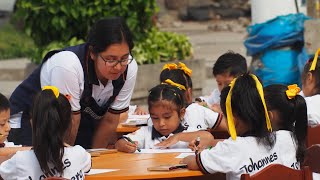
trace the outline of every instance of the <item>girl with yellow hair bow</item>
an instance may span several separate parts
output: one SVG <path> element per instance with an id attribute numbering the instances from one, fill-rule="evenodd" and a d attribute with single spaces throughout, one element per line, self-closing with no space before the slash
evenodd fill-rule
<path id="1" fill-rule="evenodd" d="M 318 110 L 320 105 L 320 65 L 319 58 L 318 56 L 320 52 L 320 48 L 319 48 L 314 57 L 309 59 L 309 60 L 305 66 L 302 75 L 302 88 L 303 94 L 305 97 L 308 112 L 308 124 L 311 125 L 319 125 L 320 123 L 320 111 Z"/>
<path id="2" fill-rule="evenodd" d="M 228 179 L 240 179 L 241 174 L 247 173 L 250 174 L 255 174 L 272 163 L 282 164 L 289 167 L 299 165 L 296 158 L 295 142 L 287 140 L 291 138 L 291 132 L 282 133 L 272 132 L 271 124 L 266 106 L 262 85 L 255 75 L 247 73 L 233 80 L 230 86 L 224 88 L 221 93 L 221 107 L 223 112 L 227 119 L 230 134 L 231 138 L 218 142 L 215 146 L 210 149 L 206 149 L 194 156 L 188 156 L 181 161 L 187 164 L 189 169 L 195 170 L 199 169 L 204 173 L 214 173 L 218 172 L 225 173 Z"/>

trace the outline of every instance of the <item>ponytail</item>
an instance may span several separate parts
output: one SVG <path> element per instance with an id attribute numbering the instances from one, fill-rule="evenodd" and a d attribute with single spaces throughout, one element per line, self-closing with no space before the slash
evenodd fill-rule
<path id="1" fill-rule="evenodd" d="M 65 133 L 68 128 L 71 121 L 71 107 L 69 102 L 65 96 L 61 94 L 56 95 L 52 89 L 46 89 L 37 94 L 33 103 L 32 117 L 33 145 L 33 149 L 36 156 L 40 165 L 42 172 L 48 177 L 53 176 L 56 174 L 49 169 L 49 163 L 54 165 L 56 171 L 61 175 L 63 174 L 63 160 L 62 160 L 64 153 L 64 137 Z"/>
<path id="2" fill-rule="evenodd" d="M 299 95 L 298 95 L 293 99 L 292 99 L 294 102 L 294 111 L 291 116 L 292 120 L 291 122 L 295 122 L 294 129 L 294 134 L 298 145 L 296 155 L 297 160 L 301 163 L 305 160 L 304 159 L 306 147 L 305 143 L 307 134 L 308 123 L 307 116 L 307 110 L 306 103 L 303 97 Z"/>

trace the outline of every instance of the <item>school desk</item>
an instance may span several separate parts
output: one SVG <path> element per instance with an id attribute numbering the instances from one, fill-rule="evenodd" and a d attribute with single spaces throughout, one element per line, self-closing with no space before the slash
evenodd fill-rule
<path id="1" fill-rule="evenodd" d="M 150 167 L 167 164 L 174 164 L 179 163 L 180 159 L 174 158 L 180 154 L 180 153 L 153 154 L 140 154 L 124 153 L 119 152 L 111 154 L 105 154 L 98 157 L 92 157 L 92 169 L 118 169 L 120 170 L 111 172 L 86 176 L 86 180 L 93 180 L 116 179 L 149 179 L 164 178 L 187 177 L 192 177 L 193 180 L 196 177 L 201 177 L 202 173 L 199 171 L 193 171 L 186 169 L 181 169 L 163 172 L 157 171 L 148 171 L 147 168 Z"/>
<path id="2" fill-rule="evenodd" d="M 117 127 L 116 132 L 119 134 L 125 134 L 133 132 L 139 129 L 141 127 L 131 126 L 132 127 L 122 126 L 122 125 L 120 122 Z"/>

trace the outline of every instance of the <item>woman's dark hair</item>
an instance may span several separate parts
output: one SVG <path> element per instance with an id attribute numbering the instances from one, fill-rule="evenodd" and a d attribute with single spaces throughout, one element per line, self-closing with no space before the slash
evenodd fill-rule
<path id="1" fill-rule="evenodd" d="M 232 90 L 231 103 L 232 111 L 233 115 L 240 119 L 244 123 L 248 126 L 249 131 L 245 133 L 257 137 L 259 140 L 259 142 L 262 142 L 272 148 L 275 142 L 274 135 L 268 131 L 267 127 L 264 107 L 260 96 L 258 91 L 256 87 L 256 82 L 250 74 L 246 73 L 241 76 L 239 76 L 235 82 L 234 86 Z M 226 86 L 221 92 L 221 102 L 220 100 L 221 109 L 226 117 L 226 99 L 228 94 L 230 90 L 230 86 Z"/>
<path id="2" fill-rule="evenodd" d="M 306 147 L 305 144 L 307 133 L 308 120 L 307 117 L 307 108 L 306 103 L 303 97 L 297 94 L 293 99 L 289 99 L 286 94 L 286 90 L 288 90 L 287 86 L 283 85 L 270 85 L 266 87 L 265 86 L 264 91 L 265 97 L 268 110 L 275 111 L 279 114 L 280 121 L 278 125 L 279 129 L 292 131 L 293 132 L 298 145 L 297 150 L 296 157 L 299 162 L 302 163 L 304 159 L 304 155 Z"/>
<path id="3" fill-rule="evenodd" d="M 179 116 L 180 116 L 180 110 L 185 107 L 184 104 L 184 100 L 182 92 L 178 88 L 171 85 L 164 84 L 160 84 L 154 87 L 149 91 L 148 102 L 149 112 L 153 105 L 160 101 L 165 100 L 171 103 L 177 107 L 177 111 Z"/>
<path id="4" fill-rule="evenodd" d="M 70 124 L 71 120 L 71 106 L 69 102 L 65 96 L 60 94 L 57 99 L 52 90 L 48 89 L 49 90 L 44 90 L 37 94 L 35 98 L 33 103 L 32 116 L 33 148 L 36 156 L 38 160 L 42 171 L 46 174 L 50 172 L 49 168 L 48 163 L 52 163 L 56 169 L 60 174 L 63 174 L 63 164 L 62 160 L 64 153 L 64 137 L 67 130 Z"/>
<path id="5" fill-rule="evenodd" d="M 9 110 L 10 109 L 10 105 L 9 101 L 4 95 L 0 93 L 0 112 Z"/>
<path id="6" fill-rule="evenodd" d="M 213 67 L 212 71 L 214 76 L 216 76 L 220 74 L 229 73 L 229 75 L 236 77 L 247 72 L 247 66 L 246 59 L 241 55 L 232 51 L 227 51 L 229 52 L 225 53 L 218 58 Z"/>
<path id="7" fill-rule="evenodd" d="M 320 94 L 320 58 L 318 58 L 317 63 L 315 69 L 316 70 L 309 71 L 314 57 L 313 57 L 309 59 L 304 67 L 304 69 L 302 75 L 302 82 L 304 82 L 306 80 L 308 72 L 312 73 L 313 77 L 314 79 L 315 77 L 315 82 L 316 94 Z"/>
<path id="8" fill-rule="evenodd" d="M 133 40 L 133 36 L 130 30 L 125 21 L 122 17 L 110 17 L 108 18 L 99 20 L 94 24 L 89 33 L 87 38 L 87 42 L 91 47 L 93 52 L 97 54 L 98 53 L 105 51 L 106 48 L 113 44 L 117 44 L 120 43 L 125 42 L 128 44 L 130 53 L 134 46 Z"/>

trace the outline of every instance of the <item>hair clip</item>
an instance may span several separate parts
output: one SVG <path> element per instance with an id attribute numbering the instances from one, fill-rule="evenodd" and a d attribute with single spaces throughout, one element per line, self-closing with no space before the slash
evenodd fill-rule
<path id="1" fill-rule="evenodd" d="M 59 91 L 57 87 L 53 86 L 45 86 L 42 88 L 42 92 L 44 90 L 51 90 L 54 94 L 56 97 L 57 99 L 59 96 Z"/>
<path id="2" fill-rule="evenodd" d="M 183 70 L 185 74 L 187 74 L 190 78 L 192 74 L 192 70 L 189 68 L 183 63 L 179 62 L 178 67 L 179 69 Z"/>
<path id="3" fill-rule="evenodd" d="M 168 80 L 164 80 L 166 81 L 160 84 L 168 84 L 176 87 L 180 89 L 181 90 L 186 90 L 185 86 L 184 86 L 180 84 L 176 83 L 169 79 L 166 79 Z"/>
<path id="4" fill-rule="evenodd" d="M 320 51 L 320 47 L 316 52 L 315 54 L 311 65 L 309 71 L 315 70 L 318 58 L 319 53 Z"/>
<path id="5" fill-rule="evenodd" d="M 296 85 L 298 84 L 292 84 L 294 85 L 289 85 L 288 88 L 288 90 L 286 90 L 286 94 L 289 99 L 291 99 L 295 98 L 295 96 L 300 92 L 300 88 Z"/>
<path id="6" fill-rule="evenodd" d="M 177 65 L 174 63 L 168 63 L 164 65 L 162 69 L 162 71 L 166 69 L 170 70 L 177 69 L 178 69 Z"/>

